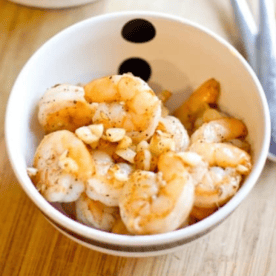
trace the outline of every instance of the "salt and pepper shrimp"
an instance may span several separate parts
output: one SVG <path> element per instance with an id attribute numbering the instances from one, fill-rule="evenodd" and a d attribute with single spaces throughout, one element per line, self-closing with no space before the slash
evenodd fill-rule
<path id="1" fill-rule="evenodd" d="M 61 84 L 53 87 L 46 91 L 46 92 L 40 100 L 38 104 L 39 109 L 38 112 L 38 119 L 47 134 L 54 131 L 66 129 L 67 130 L 74 131 L 79 127 L 90 124 L 92 121 L 93 109 L 86 101 L 84 97 L 84 90 L 82 87 L 66 84 Z"/>
<path id="2" fill-rule="evenodd" d="M 134 161 L 135 169 L 143 170 L 148 171 L 155 171 L 157 167 L 157 163 L 158 157 L 151 152 L 149 143 L 146 141 L 141 141 L 136 147 L 136 152 L 137 152 L 134 158 Z"/>
<path id="3" fill-rule="evenodd" d="M 215 108 L 211 108 L 207 103 L 206 105 L 206 110 L 204 110 L 203 109 L 202 114 L 198 115 L 194 123 L 194 127 L 193 132 L 196 130 L 205 123 L 207 123 L 211 121 L 221 119 L 227 117 L 229 117 L 224 113 Z"/>
<path id="4" fill-rule="evenodd" d="M 209 216 L 214 213 L 214 212 L 218 210 L 218 208 L 216 207 L 206 208 L 202 208 L 194 206 L 191 211 L 190 216 L 191 218 L 195 218 L 197 220 L 201 220 Z"/>
<path id="5" fill-rule="evenodd" d="M 172 95 L 172 92 L 171 92 L 167 90 L 162 90 L 161 93 L 158 94 L 158 98 L 160 99 L 163 104 L 165 104 L 169 99 Z"/>
<path id="6" fill-rule="evenodd" d="M 252 166 L 250 155 L 246 152 L 232 145 L 221 143 L 193 143 L 189 150 L 196 153 L 203 158 L 201 162 L 193 168 L 192 174 L 195 184 L 195 201 L 194 206 L 202 208 L 212 208 L 220 206 L 227 202 L 237 191 L 242 180 L 242 176 L 249 174 Z"/>
<path id="7" fill-rule="evenodd" d="M 228 144 L 230 144 L 239 148 L 247 152 L 248 153 L 250 153 L 251 149 L 250 143 L 245 140 L 239 139 L 232 139 L 225 142 Z"/>
<path id="8" fill-rule="evenodd" d="M 175 152 L 168 152 L 160 155 L 158 162 L 158 172 L 155 173 L 147 171 L 137 170 L 132 173 L 129 180 L 124 187 L 122 194 L 119 200 L 119 204 L 121 217 L 129 232 L 136 234 L 153 234 L 171 231 L 177 229 L 185 220 L 188 216 L 193 205 L 194 197 L 194 187 L 191 176 L 181 158 Z"/>
<path id="9" fill-rule="evenodd" d="M 239 173 L 244 175 L 248 175 L 251 170 L 252 166 L 251 157 L 247 152 L 237 147 L 230 144 L 222 143 L 203 143 L 199 142 L 191 145 L 189 149 L 190 151 L 195 152 L 201 156 L 202 156 L 204 161 L 208 162 L 209 166 L 219 166 L 223 168 L 230 167 L 235 169 Z"/>
<path id="10" fill-rule="evenodd" d="M 217 102 L 220 91 L 220 84 L 213 78 L 208 80 L 195 90 L 187 100 L 175 111 L 173 115 L 178 118 L 179 118 L 189 133 L 190 134 L 192 132 L 195 120 L 197 119 L 199 113 L 206 109 L 206 104 L 216 104 Z"/>
<path id="11" fill-rule="evenodd" d="M 226 202 L 236 193 L 242 180 L 242 175 L 248 175 L 252 167 L 250 155 L 241 148 L 246 148 L 247 143 L 236 138 L 244 138 L 247 134 L 247 129 L 243 122 L 237 119 L 225 117 L 215 120 L 211 120 L 198 128 L 191 136 L 191 145 L 188 150 L 195 152 L 201 156 L 206 163 L 202 162 L 199 166 L 194 169 L 193 177 L 194 177 L 196 185 L 195 192 L 195 206 L 202 208 L 212 208 L 223 205 Z M 229 143 L 221 143 L 221 142 L 229 141 Z M 240 148 L 233 145 L 240 145 Z"/>
<path id="12" fill-rule="evenodd" d="M 190 225 L 191 223 L 191 216 L 189 215 L 185 220 L 177 229 L 181 229 L 186 227 Z"/>
<path id="13" fill-rule="evenodd" d="M 227 116 L 216 108 L 220 89 L 219 83 L 214 79 L 210 79 L 201 85 L 174 113 L 175 117 L 170 115 L 164 104 L 173 94 L 165 89 L 157 97 L 147 83 L 131 74 L 122 74 L 94 80 L 83 87 L 64 84 L 55 86 L 48 90 L 39 102 L 38 120 L 48 134 L 42 140 L 35 154 L 33 168 L 28 168 L 28 173 L 40 193 L 50 202 L 61 202 L 77 220 L 89 226 L 114 233 L 128 235 L 136 234 L 141 235 L 162 233 L 185 227 L 210 215 L 227 202 L 237 192 L 244 177 L 250 173 L 252 166 L 249 143 L 244 140 L 248 130 L 242 121 Z M 71 211 L 73 205 L 76 213 Z"/>
<path id="14" fill-rule="evenodd" d="M 114 224 L 111 230 L 112 233 L 124 235 L 134 235 L 130 233 L 127 229 L 121 218 L 122 217 L 119 217 Z"/>
<path id="15" fill-rule="evenodd" d="M 100 139 L 99 142 L 98 147 L 97 145 L 97 150 L 98 150 L 102 151 L 106 153 L 110 156 L 113 156 L 116 150 L 118 145 L 116 144 L 118 143 L 113 143 L 109 141 L 104 139 Z"/>
<path id="16" fill-rule="evenodd" d="M 119 202 L 119 197 L 126 181 L 128 181 L 129 175 L 133 170 L 132 166 L 126 163 L 119 163 L 115 164 L 112 158 L 108 153 L 99 150 L 95 150 L 91 152 L 95 163 L 95 173 L 88 179 L 86 189 L 86 193 L 91 199 L 99 201 L 108 206 L 118 206 Z"/>
<path id="17" fill-rule="evenodd" d="M 111 231 L 119 217 L 119 207 L 111 207 L 107 206 L 100 202 L 90 199 L 84 192 L 78 199 L 75 204 L 76 206 L 76 216 L 77 220 L 87 225 L 106 231 Z"/>
<path id="18" fill-rule="evenodd" d="M 241 174 L 238 173 L 235 169 L 228 167 L 224 169 L 224 168 L 218 166 L 214 166 L 209 168 L 207 172 L 204 175 L 200 182 L 197 183 L 195 189 L 195 199 L 194 206 L 202 208 L 213 208 L 221 206 L 231 199 L 236 193 L 240 185 L 242 178 Z"/>
<path id="19" fill-rule="evenodd" d="M 136 149 L 137 153 L 134 159 L 137 170 L 138 169 L 149 171 L 155 171 L 157 164 L 157 160 L 159 155 L 167 151 L 174 151 L 178 152 L 186 150 L 189 144 L 189 137 L 187 132 L 182 124 L 178 119 L 173 116 L 167 116 L 161 118 L 154 134 L 149 141 L 149 144 L 147 141 L 143 141 L 137 145 Z"/>
<path id="20" fill-rule="evenodd" d="M 86 182 L 91 176 L 94 171 L 94 162 L 89 152 L 84 143 L 71 132 L 66 130 L 61 130 L 49 134 L 45 136 L 39 145 L 35 153 L 33 166 L 37 172 L 32 178 L 36 186 L 42 195 L 50 202 L 71 202 L 76 200 L 84 190 Z"/>
<path id="21" fill-rule="evenodd" d="M 208 108 L 203 114 L 202 118 L 203 118 L 204 123 L 207 123 L 211 121 L 216 120 L 223 118 L 228 117 L 226 114 L 214 108 Z"/>
<path id="22" fill-rule="evenodd" d="M 186 130 L 183 125 L 178 118 L 177 118 L 173 116 L 167 116 L 165 117 L 160 119 L 160 120 L 156 129 L 157 130 L 161 130 L 161 131 L 172 135 L 172 138 L 175 143 L 175 151 L 179 152 L 180 151 L 185 151 L 190 143 L 190 139 Z"/>
<path id="23" fill-rule="evenodd" d="M 89 83 L 84 87 L 86 100 L 90 103 L 99 103 L 95 113 L 92 119 L 94 123 L 102 123 L 107 128 L 124 128 L 126 131 L 128 136 L 136 143 L 150 138 L 153 134 L 158 124 L 161 114 L 161 102 L 146 82 L 141 79 L 130 74 L 124 74 L 122 75 L 116 75 L 95 80 Z"/>
<path id="24" fill-rule="evenodd" d="M 135 168 L 141 170 L 149 171 L 153 171 L 154 172 L 156 170 L 157 166 L 158 157 L 152 154 L 152 152 L 148 149 L 140 149 L 142 150 L 138 151 L 134 159 L 135 164 Z"/>
<path id="25" fill-rule="evenodd" d="M 230 140 L 241 137 L 245 137 L 247 134 L 247 129 L 244 123 L 241 121 L 235 118 L 227 118 L 229 117 L 211 121 L 207 123 L 205 123 L 199 128 L 191 135 L 191 143 L 194 143 L 199 141 L 204 142 L 213 143 L 220 142 L 224 142 L 228 140 Z"/>

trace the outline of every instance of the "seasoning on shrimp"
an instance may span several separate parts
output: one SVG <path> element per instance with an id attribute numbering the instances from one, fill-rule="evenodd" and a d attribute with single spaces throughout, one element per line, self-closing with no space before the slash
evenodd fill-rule
<path id="1" fill-rule="evenodd" d="M 156 129 L 156 130 L 160 130 L 166 133 L 171 134 L 175 145 L 175 149 L 177 152 L 180 151 L 185 151 L 189 145 L 190 141 L 190 139 L 186 130 L 182 124 L 179 119 L 173 116 L 167 116 L 165 117 L 160 119 L 160 120 Z"/>
<path id="2" fill-rule="evenodd" d="M 198 113 L 200 113 L 202 109 L 205 110 L 206 104 L 216 104 L 217 102 L 220 91 L 220 84 L 216 80 L 212 78 L 203 83 L 200 87 L 198 87 L 184 103 L 174 112 L 174 116 L 178 118 L 182 122 L 189 134 L 192 132 L 195 120 L 196 120 Z"/>
<path id="3" fill-rule="evenodd" d="M 87 225 L 106 231 L 111 231 L 119 218 L 119 207 L 113 207 L 107 206 L 100 202 L 90 199 L 84 192 L 76 202 L 76 216 L 77 220 Z"/>
<path id="4" fill-rule="evenodd" d="M 134 235 L 130 233 L 127 229 L 124 223 L 120 217 L 119 217 L 114 224 L 111 230 L 112 233 L 124 235 Z"/>
<path id="5" fill-rule="evenodd" d="M 191 145 L 190 150 L 202 157 L 202 162 L 201 162 L 191 170 L 195 185 L 195 201 L 194 206 L 204 208 L 211 208 L 221 206 L 234 196 L 240 185 L 242 180 L 242 176 L 249 174 L 252 166 L 250 155 L 246 152 L 232 145 L 221 143 L 195 143 Z"/>
<path id="6" fill-rule="evenodd" d="M 231 118 L 227 117 L 228 118 L 217 119 L 219 120 L 214 120 L 204 124 L 191 135 L 191 143 L 193 143 L 197 141 L 213 143 L 216 142 L 224 142 L 228 140 L 230 140 L 241 137 L 245 137 L 247 134 L 247 129 L 244 123 L 241 121 L 235 118 Z"/>
<path id="7" fill-rule="evenodd" d="M 196 219 L 197 220 L 201 220 L 209 216 L 214 213 L 214 212 L 218 210 L 218 208 L 216 207 L 206 208 L 202 208 L 194 206 L 191 211 L 190 215 L 191 217 Z"/>
<path id="8" fill-rule="evenodd" d="M 48 90 L 46 92 L 40 100 L 38 104 L 38 118 L 39 122 L 42 126 L 45 132 L 48 133 L 58 130 L 67 130 L 74 131 L 78 128 L 88 124 L 92 123 L 93 108 L 87 102 L 84 97 L 84 89 L 81 87 L 67 84 L 63 84 L 51 88 Z"/>
<path id="9" fill-rule="evenodd" d="M 158 173 L 147 171 L 137 170 L 132 173 L 129 180 L 125 185 L 122 193 L 119 199 L 119 204 L 121 217 L 129 232 L 136 234 L 153 234 L 162 233 L 175 230 L 182 224 L 189 215 L 194 201 L 194 187 L 191 176 L 188 171 L 188 169 L 181 159 L 173 152 L 168 152 L 160 155 L 158 162 Z"/>
<path id="10" fill-rule="evenodd" d="M 200 143 L 195 143 L 190 146 L 189 150 L 195 152 L 203 157 L 204 160 L 208 162 L 212 167 L 217 165 L 221 167 L 230 167 L 234 168 L 239 172 L 247 176 L 251 170 L 252 166 L 251 157 L 247 152 L 241 149 L 230 144 L 222 143 L 202 143 L 198 142 Z"/>
<path id="11" fill-rule="evenodd" d="M 50 202 L 71 202 L 76 200 L 85 189 L 86 181 L 91 177 L 94 170 L 94 162 L 89 152 L 84 143 L 71 132 L 66 130 L 61 130 L 49 134 L 44 137 L 37 149 L 34 158 L 33 166 L 37 171 L 36 175 L 33 178 L 34 183 L 42 195 Z"/>
<path id="12" fill-rule="evenodd" d="M 246 126 L 240 119 L 230 117 L 219 110 L 218 101 L 221 85 L 214 79 L 209 79 L 204 83 L 175 111 L 174 116 L 169 115 L 169 109 L 164 105 L 173 94 L 165 89 L 157 96 L 143 80 L 130 74 L 108 76 L 94 80 L 82 87 L 64 84 L 55 86 L 46 92 L 39 102 L 39 122 L 47 133 L 36 150 L 33 167 L 27 168 L 27 173 L 41 194 L 50 202 L 62 202 L 66 208 L 69 204 L 75 208 L 74 218 L 88 226 L 118 234 L 137 235 L 158 234 L 186 227 L 214 213 L 234 196 L 240 187 L 244 179 L 251 171 L 252 165 L 250 144 L 245 139 L 248 133 Z"/>
<path id="13" fill-rule="evenodd" d="M 138 142 L 149 139 L 153 134 L 161 117 L 161 102 L 145 81 L 130 74 L 124 74 L 93 80 L 84 87 L 86 100 L 90 103 L 98 102 L 99 103 L 93 118 L 93 123 L 102 123 L 106 129 L 111 128 L 121 128 L 125 129 L 126 133 L 134 142 Z"/>
<path id="14" fill-rule="evenodd" d="M 118 206 L 119 197 L 126 181 L 128 180 L 129 176 L 133 169 L 131 165 L 124 163 L 119 163 L 115 164 L 112 158 L 108 153 L 98 150 L 93 150 L 91 153 L 94 160 L 95 166 L 95 173 L 88 179 L 86 187 L 86 193 L 91 199 L 99 201 L 108 206 Z"/>

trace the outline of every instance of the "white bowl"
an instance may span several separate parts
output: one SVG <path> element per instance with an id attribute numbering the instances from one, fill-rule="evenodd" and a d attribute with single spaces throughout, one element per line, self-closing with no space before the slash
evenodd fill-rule
<path id="1" fill-rule="evenodd" d="M 270 120 L 267 103 L 262 88 L 250 66 L 234 48 L 222 39 L 204 28 L 184 19 L 164 14 L 148 12 L 124 12 L 100 16 L 88 19 L 70 27 L 55 36 L 42 46 L 30 59 L 19 74 L 11 93 L 6 112 L 6 142 L 11 163 L 17 177 L 23 189 L 50 222 L 59 230 L 72 239 L 88 247 L 110 254 L 125 256 L 147 256 L 168 253 L 205 234 L 216 226 L 232 213 L 248 194 L 255 184 L 263 168 L 267 156 L 270 138 Z M 149 236 L 127 236 L 108 233 L 85 226 L 73 220 L 60 210 L 60 205 L 53 206 L 44 199 L 36 189 L 30 180 L 26 172 L 26 168 L 31 165 L 35 149 L 43 136 L 43 132 L 37 121 L 37 102 L 46 89 L 58 83 L 85 83 L 94 78 L 111 74 L 116 74 L 122 62 L 133 57 L 138 57 L 146 61 L 150 65 L 152 73 L 148 83 L 155 89 L 169 89 L 176 93 L 169 102 L 169 106 L 172 110 L 181 103 L 191 92 L 195 88 L 210 77 L 216 78 L 221 84 L 222 91 L 219 102 L 220 107 L 225 111 L 243 120 L 247 125 L 249 132 L 249 139 L 254 153 L 253 158 L 254 165 L 252 171 L 234 197 L 223 207 L 207 218 L 189 227 L 168 233 Z M 146 43 L 133 43 L 124 39 L 121 32 L 125 24 L 134 19 L 144 19 L 154 26 L 155 36 L 150 41 L 150 34 Z M 144 24 L 142 28 L 137 28 L 140 35 L 147 29 Z M 137 33 L 133 32 L 125 35 L 132 37 Z"/>
<path id="2" fill-rule="evenodd" d="M 96 0 L 9 0 L 12 2 L 23 5 L 28 6 L 39 8 L 45 8 L 54 9 L 67 8 L 76 6 L 83 5 L 88 3 L 98 1 Z"/>

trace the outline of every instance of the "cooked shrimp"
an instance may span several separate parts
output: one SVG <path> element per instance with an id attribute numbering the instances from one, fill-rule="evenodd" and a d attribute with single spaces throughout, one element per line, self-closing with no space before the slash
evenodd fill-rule
<path id="1" fill-rule="evenodd" d="M 129 232 L 136 234 L 151 234 L 167 232 L 177 229 L 185 220 L 188 217 L 194 201 L 194 186 L 188 170 L 180 157 L 175 152 L 168 152 L 160 155 L 158 162 L 158 172 L 156 173 L 147 171 L 137 170 L 132 173 L 129 180 L 125 185 L 119 200 L 119 204 L 121 217 Z"/>
<path id="2" fill-rule="evenodd" d="M 53 131 L 66 129 L 67 130 L 74 131 L 78 128 L 82 126 L 90 124 L 92 122 L 93 108 L 86 101 L 84 97 L 84 90 L 82 87 L 65 84 L 61 84 L 53 87 L 47 91 L 40 100 L 38 106 L 39 107 L 38 114 L 38 119 L 40 123 L 43 127 L 46 133 L 53 132 Z"/>
<path id="3" fill-rule="evenodd" d="M 96 150 L 92 152 L 92 156 L 95 162 L 95 173 L 87 182 L 86 193 L 91 199 L 99 201 L 108 206 L 118 206 L 118 201 L 122 190 L 125 183 L 128 179 L 129 175 L 132 171 L 132 166 L 125 163 L 117 163 L 116 165 L 110 155 L 102 151 Z"/>
<path id="4" fill-rule="evenodd" d="M 119 219 L 117 219 L 111 230 L 112 233 L 120 234 L 125 235 L 132 235 L 127 229 L 121 218 L 119 216 Z"/>
<path id="5" fill-rule="evenodd" d="M 156 170 L 158 157 L 153 155 L 148 149 L 140 149 L 142 150 L 138 151 L 134 159 L 135 164 L 135 168 L 141 170 L 150 171 L 154 171 Z"/>
<path id="6" fill-rule="evenodd" d="M 233 118 L 221 118 L 223 119 L 214 120 L 204 124 L 192 134 L 191 139 L 191 143 L 194 143 L 199 141 L 204 142 L 211 143 L 222 142 L 240 137 L 245 137 L 247 134 L 247 129 L 244 123 L 241 121 L 237 119 Z"/>
<path id="7" fill-rule="evenodd" d="M 230 144 L 222 143 L 202 143 L 198 142 L 191 145 L 189 149 L 190 151 L 195 152 L 201 156 L 202 156 L 204 161 L 208 162 L 209 166 L 217 166 L 225 168 L 229 167 L 234 168 L 241 174 L 246 175 L 251 171 L 252 165 L 251 158 L 249 154 L 245 151 L 241 149 Z"/>
<path id="8" fill-rule="evenodd" d="M 204 122 L 206 123 L 211 121 L 221 119 L 229 116 L 226 115 L 226 114 L 214 108 L 209 108 L 204 112 L 202 117 Z"/>
<path id="9" fill-rule="evenodd" d="M 173 135 L 168 133 L 163 132 L 160 130 L 156 130 L 150 141 L 149 148 L 149 149 L 153 155 L 158 157 L 160 155 L 165 152 L 170 151 L 175 151 L 175 142 L 173 138 Z"/>
<path id="10" fill-rule="evenodd" d="M 173 116 L 167 116 L 165 117 L 160 119 L 159 123 L 156 130 L 160 130 L 164 132 L 172 135 L 172 139 L 174 140 L 175 144 L 175 149 L 177 152 L 186 150 L 189 144 L 190 140 L 188 134 L 186 130 L 180 121 L 180 120 Z"/>
<path id="11" fill-rule="evenodd" d="M 213 166 L 215 167 L 210 167 L 201 180 L 196 184 L 195 191 L 195 199 L 194 206 L 202 208 L 212 208 L 216 207 L 221 206 L 231 199 L 236 193 L 240 185 L 242 178 L 241 174 L 237 172 L 234 168 L 228 167 L 224 169 L 224 168 Z"/>
<path id="12" fill-rule="evenodd" d="M 177 229 L 181 229 L 193 224 L 195 219 L 189 215 L 186 219 Z"/>
<path id="13" fill-rule="evenodd" d="M 159 95 L 158 93 L 158 98 L 160 99 L 163 104 L 165 104 L 169 99 L 172 95 L 172 92 L 171 92 L 167 90 L 163 90 Z"/>
<path id="14" fill-rule="evenodd" d="M 162 117 L 165 117 L 169 115 L 169 110 L 165 105 L 165 104 L 169 99 L 172 95 L 172 93 L 171 92 L 167 90 L 163 90 L 159 95 L 158 93 L 158 97 L 161 101 L 161 113 Z"/>
<path id="15" fill-rule="evenodd" d="M 109 231 L 112 229 L 119 218 L 119 207 L 109 207 L 98 201 L 91 200 L 84 192 L 76 202 L 76 216 L 77 220 L 85 224 L 102 230 Z"/>
<path id="16" fill-rule="evenodd" d="M 100 139 L 96 149 L 104 152 L 111 156 L 114 154 L 117 148 L 117 143 L 113 143 L 109 141 L 104 139 Z"/>
<path id="17" fill-rule="evenodd" d="M 94 163 L 90 153 L 82 141 L 75 136 L 72 132 L 65 130 L 61 130 L 49 134 L 44 137 L 37 149 L 34 158 L 34 168 L 36 168 L 37 172 L 33 179 L 34 183 L 43 196 L 50 202 L 71 202 L 76 200 L 85 189 L 85 183 L 92 175 L 94 167 Z"/>
<path id="18" fill-rule="evenodd" d="M 199 113 L 206 109 L 206 104 L 216 104 L 219 94 L 220 90 L 220 86 L 218 82 L 214 79 L 209 79 L 193 92 L 189 98 L 174 112 L 174 116 L 180 119 L 189 133 L 192 131 L 194 123 L 197 118 Z"/>
<path id="19" fill-rule="evenodd" d="M 250 144 L 246 141 L 241 139 L 232 139 L 230 140 L 229 140 L 225 143 L 229 144 L 228 143 L 241 149 L 249 153 L 250 153 L 251 149 L 251 148 Z"/>
<path id="20" fill-rule="evenodd" d="M 194 180 L 195 186 L 195 201 L 194 206 L 202 208 L 211 208 L 220 206 L 227 202 L 237 191 L 242 180 L 242 175 L 246 175 L 250 172 L 252 165 L 250 155 L 246 152 L 232 145 L 221 143 L 196 143 L 191 145 L 190 150 L 202 156 L 202 162 L 201 162 L 192 168 L 191 174 Z"/>
<path id="21" fill-rule="evenodd" d="M 206 208 L 202 208 L 194 206 L 191 211 L 190 216 L 198 220 L 201 220 L 209 216 L 219 209 L 216 207 Z"/>
<path id="22" fill-rule="evenodd" d="M 227 115 L 222 112 L 217 110 L 218 109 L 212 108 L 208 106 L 203 112 L 202 114 L 198 116 L 194 123 L 194 127 L 193 131 L 194 131 L 199 128 L 199 127 L 205 123 L 207 123 L 211 121 L 221 119 L 229 116 L 227 116 Z"/>
<path id="23" fill-rule="evenodd" d="M 136 143 L 150 138 L 153 134 L 158 124 L 161 114 L 161 102 L 148 85 L 141 79 L 128 74 L 121 75 L 116 75 L 95 80 L 85 86 L 85 98 L 90 103 L 99 103 L 93 118 L 93 123 L 100 123 L 104 124 L 105 128 L 124 128 L 126 131 L 128 136 Z"/>

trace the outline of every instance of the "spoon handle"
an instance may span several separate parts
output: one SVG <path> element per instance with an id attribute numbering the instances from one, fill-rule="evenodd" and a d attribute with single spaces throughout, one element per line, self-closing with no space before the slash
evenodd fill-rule
<path id="1" fill-rule="evenodd" d="M 258 39 L 257 40 L 258 58 L 257 62 L 258 66 L 258 76 L 266 95 L 270 111 L 271 116 L 272 130 L 272 137 L 275 144 L 276 140 L 276 35 L 274 11 L 274 6 L 272 0 L 260 0 L 259 7 L 260 12 L 259 29 Z"/>
<path id="2" fill-rule="evenodd" d="M 256 73 L 257 67 L 256 51 L 256 47 L 257 33 L 258 33 L 257 28 L 252 15 L 246 1 L 244 0 L 231 0 L 232 8 L 233 6 L 235 20 L 238 27 L 239 28 L 240 36 L 243 41 L 247 57 L 247 59 L 249 63 Z"/>

